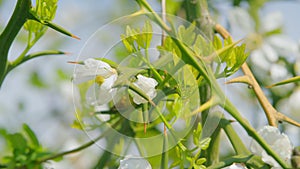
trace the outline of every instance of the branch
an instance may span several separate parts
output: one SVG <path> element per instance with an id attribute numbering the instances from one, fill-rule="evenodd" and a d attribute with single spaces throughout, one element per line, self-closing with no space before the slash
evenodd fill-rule
<path id="1" fill-rule="evenodd" d="M 56 55 L 61 55 L 68 54 L 68 53 L 56 50 L 45 50 L 47 51 L 43 51 L 34 53 L 27 55 L 23 58 L 21 59 L 23 60 L 16 60 L 12 62 L 10 62 L 7 69 L 7 73 L 16 67 L 24 63 L 25 62 L 30 60 L 41 56 Z"/>
<path id="2" fill-rule="evenodd" d="M 256 79 L 248 66 L 246 62 L 241 66 L 242 71 L 246 75 L 241 77 L 246 77 L 244 80 L 246 79 L 245 83 L 249 83 L 247 84 L 250 85 L 259 101 L 259 102 L 263 109 L 267 118 L 269 125 L 277 127 L 277 122 L 280 121 L 285 121 L 293 125 L 300 127 L 300 123 L 297 122 L 287 117 L 281 113 L 276 110 L 271 104 L 266 97 Z M 232 38 L 230 34 L 224 27 L 219 24 L 216 24 L 215 27 L 216 32 L 218 32 L 224 39 L 228 38 Z M 238 80 L 234 79 L 229 82 L 238 82 Z"/>
<path id="3" fill-rule="evenodd" d="M 23 25 L 26 21 L 28 17 L 31 6 L 31 1 L 29 0 L 18 0 L 18 1 L 15 8 L 13 13 L 7 25 L 2 33 L 1 32 L 0 39 L 0 87 L 3 82 L 7 72 L 8 61 L 7 63 L 8 57 L 8 53 L 13 41 L 22 27 Z"/>

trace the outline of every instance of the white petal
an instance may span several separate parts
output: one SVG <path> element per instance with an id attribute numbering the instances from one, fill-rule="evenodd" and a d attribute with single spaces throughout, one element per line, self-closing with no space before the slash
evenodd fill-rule
<path id="1" fill-rule="evenodd" d="M 157 94 L 156 90 L 155 89 L 155 85 L 156 87 L 158 83 L 157 82 L 155 79 L 146 77 L 142 75 L 138 75 L 137 78 L 138 78 L 136 82 L 133 83 L 133 84 L 147 94 L 147 96 L 151 99 L 153 99 Z M 145 103 L 148 101 L 141 97 L 141 96 L 134 92 L 133 95 L 133 101 L 137 104 Z"/>
<path id="2" fill-rule="evenodd" d="M 120 165 L 118 169 L 152 169 L 152 168 L 148 161 L 144 159 L 140 158 L 125 158 L 125 159 L 120 161 Z"/>
<path id="3" fill-rule="evenodd" d="M 228 17 L 229 19 L 230 24 L 233 26 L 237 26 L 241 29 L 247 34 L 255 32 L 254 31 L 254 23 L 251 17 L 248 12 L 244 9 L 239 7 L 235 7 L 235 8 L 231 10 Z"/>
<path id="4" fill-rule="evenodd" d="M 113 88 L 112 87 L 117 78 L 117 75 L 114 75 L 106 79 L 100 87 L 100 90 L 98 91 L 97 102 L 99 105 L 106 104 L 112 100 L 112 99 L 115 95 L 117 91 L 117 89 Z"/>
<path id="5" fill-rule="evenodd" d="M 261 50 L 263 51 L 265 57 L 271 62 L 275 62 L 277 61 L 279 57 L 277 53 L 269 44 L 265 43 L 261 46 Z"/>
<path id="6" fill-rule="evenodd" d="M 255 67 L 257 66 L 262 69 L 266 71 L 268 71 L 270 68 L 271 64 L 266 58 L 263 52 L 264 51 L 257 49 L 259 50 L 255 50 L 251 53 L 251 57 L 250 58 Z"/>
<path id="7" fill-rule="evenodd" d="M 280 81 L 286 79 L 288 75 L 288 71 L 287 71 L 286 67 L 282 66 L 284 65 L 276 64 L 272 64 L 271 68 L 270 69 L 271 77 L 273 81 Z"/>
<path id="8" fill-rule="evenodd" d="M 86 94 L 86 99 L 88 104 L 95 106 L 106 104 L 111 101 L 114 95 L 116 94 L 117 90 L 118 89 L 113 89 L 112 87 L 117 78 L 117 75 L 113 75 L 106 79 L 105 80 L 100 87 L 98 84 L 93 84 L 88 90 Z"/>
<path id="9" fill-rule="evenodd" d="M 272 31 L 279 28 L 283 26 L 283 17 L 281 13 L 279 12 L 275 12 L 267 14 L 267 16 L 263 18 L 261 28 L 262 26 L 261 30 L 264 32 L 267 32 Z"/>
<path id="10" fill-rule="evenodd" d="M 285 134 L 281 134 L 278 128 L 270 126 L 266 126 L 258 132 L 265 140 L 271 147 L 276 153 L 278 153 L 281 158 L 287 162 L 289 162 L 292 154 L 292 147 L 291 143 L 289 139 Z M 267 163 L 276 168 L 281 166 L 271 157 L 265 152 L 265 151 L 256 141 L 252 140 L 250 147 L 250 150 L 255 154 L 262 157 L 262 160 Z"/>
<path id="11" fill-rule="evenodd" d="M 97 75 L 99 75 L 105 78 L 107 78 L 112 75 L 115 74 L 116 74 L 116 70 L 110 67 L 110 65 L 102 61 L 93 59 L 94 58 L 90 58 L 86 60 L 85 60 L 83 65 L 79 65 L 77 66 L 75 71 L 74 78 L 79 79 L 77 78 L 93 77 Z"/>
<path id="12" fill-rule="evenodd" d="M 235 163 L 227 167 L 221 168 L 224 169 L 247 169 L 243 164 L 237 163 Z"/>
<path id="13" fill-rule="evenodd" d="M 299 52 L 298 49 L 298 44 L 290 38 L 288 36 L 282 35 L 273 35 L 275 36 L 270 36 L 270 37 L 266 39 L 268 43 L 269 44 L 281 55 L 288 57 L 291 57 L 295 55 Z"/>

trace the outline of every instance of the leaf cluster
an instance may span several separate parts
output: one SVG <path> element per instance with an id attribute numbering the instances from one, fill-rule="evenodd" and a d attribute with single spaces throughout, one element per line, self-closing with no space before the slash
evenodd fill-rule
<path id="1" fill-rule="evenodd" d="M 10 145 L 12 153 L 11 155 L 5 156 L 3 157 L 3 161 L 7 167 L 9 169 L 23 168 L 26 169 L 42 169 L 43 167 L 41 163 L 39 163 L 39 159 L 40 159 L 47 156 L 51 154 L 51 153 L 41 146 L 37 137 L 33 130 L 26 124 L 23 124 L 23 130 L 22 132 L 14 133 L 11 134 L 6 132 L 5 130 L 2 130 L 1 133 L 6 139 L 7 143 Z"/>

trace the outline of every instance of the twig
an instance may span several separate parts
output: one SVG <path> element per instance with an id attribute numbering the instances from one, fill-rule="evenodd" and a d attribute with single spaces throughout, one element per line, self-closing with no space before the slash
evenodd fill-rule
<path id="1" fill-rule="evenodd" d="M 276 110 L 271 104 L 268 100 L 250 69 L 246 62 L 241 66 L 241 68 L 244 74 L 244 82 L 251 86 L 263 109 L 267 118 L 269 125 L 277 127 L 277 122 L 280 121 L 284 121 L 296 126 L 300 127 L 300 123 L 297 122 L 293 120 L 281 113 Z M 224 39 L 231 38 L 232 38 L 230 34 L 222 25 L 216 23 L 215 27 L 215 31 L 219 33 Z M 240 82 L 239 79 L 240 77 L 237 78 L 230 81 L 231 82 Z"/>
<path id="2" fill-rule="evenodd" d="M 39 160 L 38 159 L 38 163 L 42 163 L 47 161 L 50 160 L 65 156 L 66 155 L 78 152 L 84 149 L 89 147 L 95 143 L 99 140 L 106 136 L 107 133 L 109 133 L 110 129 L 107 130 L 99 136 L 96 138 L 82 145 L 81 146 L 74 149 L 63 152 L 56 154 L 53 155 L 48 157 L 43 158 Z M 111 126 L 113 128 L 117 126 L 122 120 L 120 120 L 118 121 Z"/>

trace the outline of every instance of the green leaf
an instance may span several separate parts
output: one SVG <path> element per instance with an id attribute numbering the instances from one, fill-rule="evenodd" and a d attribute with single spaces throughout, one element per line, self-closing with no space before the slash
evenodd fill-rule
<path id="1" fill-rule="evenodd" d="M 199 146 L 202 150 L 206 150 L 209 146 L 211 140 L 212 139 L 208 137 L 203 139 L 202 139 L 199 144 Z"/>
<path id="2" fill-rule="evenodd" d="M 273 84 L 269 86 L 267 86 L 267 88 L 271 88 L 277 86 L 286 84 L 300 81 L 300 76 L 295 76 L 297 77 L 292 77 L 292 78 L 281 81 L 277 83 Z"/>
<path id="3" fill-rule="evenodd" d="M 35 16 L 41 20 L 48 21 L 50 21 L 54 19 L 57 7 L 57 1 L 59 0 L 36 0 L 36 6 L 31 9 L 31 13 Z M 41 36 L 44 32 L 42 31 L 45 31 L 46 27 L 40 23 L 37 22 L 32 20 L 29 20 L 25 23 L 24 28 L 30 33 L 34 33 L 36 37 L 37 36 Z"/>
<path id="4" fill-rule="evenodd" d="M 198 128 L 194 129 L 193 134 L 193 141 L 195 145 L 199 145 L 199 140 L 201 137 L 202 127 L 201 123 L 198 123 L 197 127 Z"/>
<path id="5" fill-rule="evenodd" d="M 212 43 L 210 42 L 204 37 L 200 34 L 198 34 L 194 44 L 193 47 L 194 52 L 199 56 L 203 56 L 202 57 L 211 55 L 215 50 Z"/>
<path id="6" fill-rule="evenodd" d="M 220 38 L 216 35 L 214 36 L 213 45 L 216 50 L 217 50 L 221 48 L 222 48 L 222 42 Z"/>
<path id="7" fill-rule="evenodd" d="M 22 152 L 24 152 L 26 150 L 27 146 L 27 142 L 25 138 L 24 138 L 22 134 L 18 133 L 14 133 L 16 134 L 10 134 L 8 135 L 8 139 L 11 144 L 11 147 L 12 145 L 13 149 L 18 150 Z"/>
<path id="8" fill-rule="evenodd" d="M 180 50 L 174 42 L 171 37 L 167 36 L 166 38 L 163 46 L 157 46 L 157 49 L 160 51 L 161 55 L 169 55 L 170 52 L 171 54 L 176 56 L 176 57 L 180 58 L 181 56 L 182 55 Z"/>
<path id="9" fill-rule="evenodd" d="M 23 128 L 30 140 L 34 147 L 39 147 L 40 145 L 40 144 L 35 134 L 31 128 L 26 124 L 23 124 Z"/>
<path id="10" fill-rule="evenodd" d="M 200 165 L 206 162 L 207 160 L 204 158 L 200 158 L 196 160 L 196 164 L 199 165 Z"/>
<path id="11" fill-rule="evenodd" d="M 178 37 L 180 41 L 181 39 L 181 42 L 188 46 L 194 45 L 193 44 L 194 42 L 196 37 L 196 33 L 194 32 L 196 27 L 195 24 L 191 24 L 188 28 L 186 28 L 182 25 L 181 24 L 178 28 Z"/>

